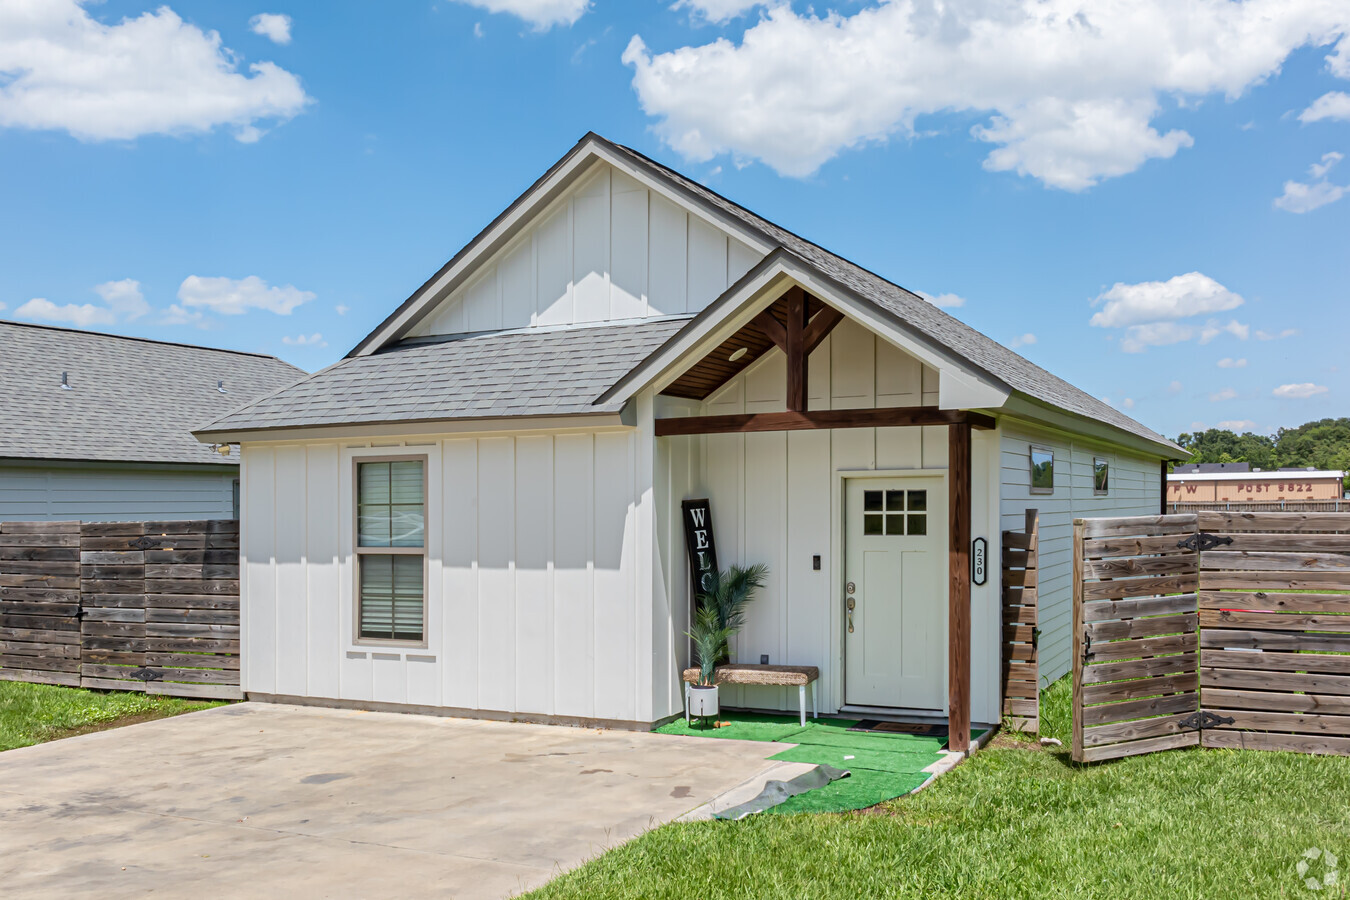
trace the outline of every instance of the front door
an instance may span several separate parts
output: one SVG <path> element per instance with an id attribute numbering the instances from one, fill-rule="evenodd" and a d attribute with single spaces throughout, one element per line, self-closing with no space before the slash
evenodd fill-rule
<path id="1" fill-rule="evenodd" d="M 845 698 L 848 705 L 942 711 L 945 707 L 945 672 L 947 601 L 945 550 L 947 542 L 947 504 L 944 479 L 936 477 L 846 479 Z"/>

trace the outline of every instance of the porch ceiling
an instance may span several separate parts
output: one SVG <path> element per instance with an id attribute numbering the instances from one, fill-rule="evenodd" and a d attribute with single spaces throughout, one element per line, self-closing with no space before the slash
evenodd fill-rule
<path id="1" fill-rule="evenodd" d="M 775 348 L 773 340 L 767 335 L 756 317 L 686 371 L 660 393 L 665 395 L 696 400 L 703 400 L 769 351 Z M 788 319 L 788 292 L 767 308 L 766 312 L 785 327 Z M 814 318 L 827 305 L 808 293 L 806 297 L 807 318 Z M 748 351 L 734 362 L 728 358 L 743 346 Z"/>

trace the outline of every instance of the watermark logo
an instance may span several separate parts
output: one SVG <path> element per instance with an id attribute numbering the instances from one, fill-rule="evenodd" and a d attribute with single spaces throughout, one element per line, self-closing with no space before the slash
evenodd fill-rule
<path id="1" fill-rule="evenodd" d="M 1339 884 L 1338 858 L 1330 851 L 1314 847 L 1305 850 L 1295 866 L 1296 873 L 1307 889 L 1311 891 L 1321 891 L 1334 888 Z"/>

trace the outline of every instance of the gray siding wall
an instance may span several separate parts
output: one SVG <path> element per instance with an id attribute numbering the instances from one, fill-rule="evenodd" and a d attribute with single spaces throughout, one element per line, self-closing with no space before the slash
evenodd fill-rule
<path id="1" fill-rule="evenodd" d="M 1072 523 L 1074 518 L 1144 515 L 1157 515 L 1161 500 L 1160 460 L 1077 435 L 1008 420 L 1001 420 L 1001 529 L 1022 530 L 1026 508 L 1040 510 L 1039 579 L 1040 630 L 1040 683 L 1044 687 L 1069 672 L 1072 641 Z M 1029 453 L 1031 444 L 1052 449 L 1055 455 L 1055 485 L 1053 494 L 1031 494 Z M 1110 462 L 1110 484 L 1107 496 L 1093 495 L 1093 458 L 1104 458 Z"/>
<path id="2" fill-rule="evenodd" d="M 0 463 L 0 521 L 128 521 L 227 518 L 234 517 L 234 483 L 238 476 L 238 467 L 224 466 L 207 468 L 51 463 L 5 463 Z"/>

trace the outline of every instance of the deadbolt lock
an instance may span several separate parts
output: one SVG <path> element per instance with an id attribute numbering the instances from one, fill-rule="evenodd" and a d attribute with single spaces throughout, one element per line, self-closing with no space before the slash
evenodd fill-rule
<path id="1" fill-rule="evenodd" d="M 846 592 L 851 595 L 855 593 L 856 588 L 855 583 L 850 581 L 846 586 Z"/>

